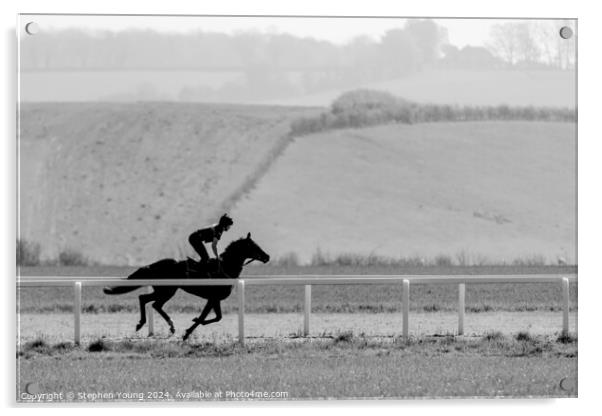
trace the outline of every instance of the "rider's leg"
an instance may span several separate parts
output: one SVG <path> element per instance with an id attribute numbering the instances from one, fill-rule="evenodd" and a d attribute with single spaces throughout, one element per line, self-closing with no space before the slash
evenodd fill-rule
<path id="1" fill-rule="evenodd" d="M 196 251 L 199 253 L 199 254 L 201 258 L 201 263 L 203 264 L 207 264 L 210 258 L 208 253 L 204 245 L 201 245 L 202 249 Z"/>
<path id="2" fill-rule="evenodd" d="M 189 242 L 194 249 L 199 255 L 201 259 L 201 263 L 206 263 L 206 262 L 209 258 L 209 256 L 204 244 L 204 242 L 194 234 L 192 234 L 189 238 Z"/>

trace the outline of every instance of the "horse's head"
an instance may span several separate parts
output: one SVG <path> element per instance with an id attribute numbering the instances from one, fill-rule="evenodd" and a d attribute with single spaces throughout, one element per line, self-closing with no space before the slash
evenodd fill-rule
<path id="1" fill-rule="evenodd" d="M 262 263 L 266 263 L 270 261 L 270 256 L 257 245 L 257 243 L 251 239 L 251 233 L 248 233 L 247 237 L 242 239 L 243 252 L 248 259 L 261 261 Z"/>
<path id="2" fill-rule="evenodd" d="M 229 264 L 237 265 L 238 264 L 242 266 L 245 260 L 250 259 L 246 264 L 250 263 L 251 261 L 258 260 L 266 264 L 270 260 L 270 256 L 261 249 L 251 238 L 251 234 L 248 233 L 247 237 L 231 242 L 225 250 L 221 257 Z"/>

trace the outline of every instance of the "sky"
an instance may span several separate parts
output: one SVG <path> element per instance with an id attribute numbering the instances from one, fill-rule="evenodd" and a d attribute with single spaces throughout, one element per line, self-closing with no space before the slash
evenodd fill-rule
<path id="1" fill-rule="evenodd" d="M 93 31 L 118 31 L 126 29 L 149 29 L 165 32 L 187 32 L 200 30 L 204 31 L 232 33 L 251 30 L 266 33 L 288 33 L 301 37 L 311 37 L 328 41 L 338 44 L 344 44 L 359 35 L 368 35 L 377 41 L 388 29 L 403 27 L 405 18 L 318 18 L 230 17 L 150 16 L 110 16 L 88 15 L 84 16 L 48 15 L 20 15 L 21 30 L 29 22 L 33 21 L 37 23 L 41 32 L 48 29 L 81 28 Z M 434 19 L 438 25 L 448 28 L 449 42 L 461 48 L 466 45 L 483 46 L 488 42 L 491 26 L 505 21 L 498 19 Z"/>

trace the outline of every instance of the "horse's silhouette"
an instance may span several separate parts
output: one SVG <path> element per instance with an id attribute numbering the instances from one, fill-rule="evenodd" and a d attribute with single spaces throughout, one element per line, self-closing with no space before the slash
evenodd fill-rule
<path id="1" fill-rule="evenodd" d="M 217 260 L 211 259 L 207 267 L 216 272 L 212 273 L 206 270 L 191 272 L 187 260 L 179 261 L 172 259 L 164 259 L 141 268 L 129 275 L 127 279 L 175 279 L 198 278 L 238 278 L 247 259 L 251 261 L 256 260 L 267 263 L 270 257 L 251 239 L 250 232 L 246 238 L 242 238 L 229 244 L 221 255 L 221 268 L 218 272 Z M 153 292 L 139 295 L 141 318 L 136 327 L 136 331 L 140 330 L 146 322 L 145 304 L 153 302 L 152 306 L 166 321 L 172 334 L 176 332 L 172 320 L 162 308 L 165 303 L 174 296 L 177 290 L 181 290 L 208 300 L 199 317 L 193 319 L 193 325 L 187 329 L 183 338 L 185 341 L 198 325 L 204 325 L 219 321 L 222 317 L 220 302 L 225 299 L 231 294 L 232 286 L 153 286 Z M 128 293 L 141 287 L 141 286 L 104 287 L 104 293 L 111 295 Z M 212 319 L 205 319 L 212 309 L 216 316 Z"/>

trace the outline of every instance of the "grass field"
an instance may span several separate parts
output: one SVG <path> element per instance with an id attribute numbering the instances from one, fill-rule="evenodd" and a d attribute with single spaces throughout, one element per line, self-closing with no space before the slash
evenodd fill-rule
<path id="1" fill-rule="evenodd" d="M 317 249 L 326 254 L 357 253 L 366 256 L 413 257 L 434 258 L 438 256 L 465 257 L 468 264 L 508 263 L 525 257 L 542 256 L 547 264 L 556 264 L 561 257 L 570 264 L 576 262 L 576 147 L 575 124 L 569 123 L 512 122 L 465 122 L 461 123 L 428 123 L 412 125 L 388 125 L 369 128 L 339 130 L 296 138 L 252 192 L 241 199 L 231 214 L 238 220 L 231 232 L 238 236 L 245 230 L 253 230 L 255 240 L 274 257 L 296 252 L 301 262 L 309 262 Z"/>
<path id="2" fill-rule="evenodd" d="M 353 86 L 357 88 L 366 88 L 384 91 L 411 100 L 423 103 L 474 105 L 496 105 L 503 104 L 524 106 L 528 105 L 539 106 L 572 107 L 576 106 L 576 75 L 574 71 L 477 71 L 447 70 L 426 70 L 404 78 Z M 289 105 L 327 106 L 345 90 L 337 89 L 294 98 L 269 100 L 269 104 Z"/>
<path id="3" fill-rule="evenodd" d="M 157 401 L 176 400 L 181 401 L 230 400 L 257 392 L 265 392 L 276 400 L 288 400 L 318 398 L 373 398 L 531 396 L 554 397 L 576 397 L 577 343 L 573 337 L 562 341 L 548 337 L 534 337 L 524 332 L 512 338 L 493 332 L 481 338 L 467 339 L 450 336 L 382 340 L 343 332 L 321 340 L 284 342 L 277 340 L 240 346 L 233 342 L 189 344 L 167 341 L 98 341 L 81 348 L 68 343 L 48 344 L 39 340 L 24 344 L 18 354 L 18 400 L 26 401 L 25 387 L 34 383 L 34 391 L 74 394 L 74 401 L 120 401 L 118 393 L 137 393 L 130 401 Z"/>
<path id="4" fill-rule="evenodd" d="M 329 90 L 298 96 L 292 96 L 275 99 L 248 99 L 249 103 L 288 106 L 327 106 L 341 93 L 351 88 L 367 88 L 384 90 L 411 100 L 433 103 L 479 105 L 495 105 L 499 104 L 569 107 L 575 106 L 576 75 L 574 71 L 537 70 L 483 71 L 451 70 L 425 70 L 403 78 L 386 81 L 356 84 L 351 87 Z M 22 92 L 24 101 L 88 101 L 177 100 L 182 88 L 208 85 L 214 88 L 230 82 L 240 82 L 243 75 L 239 73 L 204 73 L 197 71 L 171 73 L 166 71 L 156 72 L 151 71 L 103 73 L 87 72 L 51 72 L 22 73 Z M 207 97 L 197 96 L 194 100 L 214 102 L 215 95 Z"/>
<path id="5" fill-rule="evenodd" d="M 117 71 L 96 72 L 92 71 L 50 71 L 30 72 L 24 71 L 21 75 L 21 100 L 35 102 L 88 102 L 103 101 L 108 102 L 155 101 L 179 101 L 182 90 L 188 87 L 209 86 L 213 88 L 219 87 L 232 82 L 239 83 L 244 80 L 244 74 L 239 72 L 202 72 L 197 70 L 172 72 L 166 71 Z"/>

